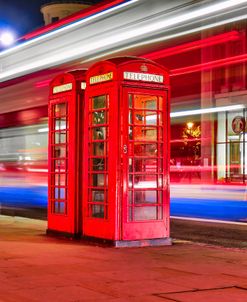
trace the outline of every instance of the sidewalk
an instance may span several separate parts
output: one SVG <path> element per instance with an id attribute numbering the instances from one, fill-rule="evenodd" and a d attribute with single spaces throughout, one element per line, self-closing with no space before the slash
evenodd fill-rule
<path id="1" fill-rule="evenodd" d="M 238 249 L 218 247 L 181 241 L 175 241 L 173 246 L 120 249 L 86 245 L 79 242 L 53 238 L 45 236 L 46 226 L 46 221 L 0 216 L 0 302 L 8 302 L 55 301 L 62 302 L 100 301 L 125 302 L 169 302 L 173 301 L 182 302 L 247 302 L 247 249 Z"/>

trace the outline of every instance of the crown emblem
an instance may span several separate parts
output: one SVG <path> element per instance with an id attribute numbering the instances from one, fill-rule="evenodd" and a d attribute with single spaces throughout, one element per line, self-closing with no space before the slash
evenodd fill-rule
<path id="1" fill-rule="evenodd" d="M 140 67 L 140 70 L 144 72 L 147 72 L 148 71 L 148 67 L 144 64 L 143 63 Z"/>

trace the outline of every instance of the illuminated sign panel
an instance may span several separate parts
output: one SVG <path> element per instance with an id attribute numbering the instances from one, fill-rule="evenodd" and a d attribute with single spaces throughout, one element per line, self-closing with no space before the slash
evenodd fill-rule
<path id="1" fill-rule="evenodd" d="M 81 89 L 84 90 L 86 89 L 86 82 L 81 82 Z"/>
<path id="2" fill-rule="evenodd" d="M 67 83 L 69 84 L 65 84 L 58 86 L 53 87 L 53 94 L 59 93 L 72 90 L 72 83 Z"/>
<path id="3" fill-rule="evenodd" d="M 165 78 L 161 75 L 158 75 L 146 73 L 142 73 L 128 72 L 124 72 L 124 79 L 129 80 L 139 81 L 152 82 L 159 83 L 163 83 L 164 79 Z"/>
<path id="4" fill-rule="evenodd" d="M 108 72 L 110 73 L 95 76 L 91 77 L 90 78 L 90 83 L 91 85 L 94 84 L 98 83 L 103 82 L 109 81 L 113 79 L 113 72 Z"/>

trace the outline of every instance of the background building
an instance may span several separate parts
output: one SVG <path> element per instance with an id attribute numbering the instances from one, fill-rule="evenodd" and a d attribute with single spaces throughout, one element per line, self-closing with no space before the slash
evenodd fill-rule
<path id="1" fill-rule="evenodd" d="M 41 12 L 43 15 L 45 25 L 55 22 L 61 19 L 73 14 L 74 13 L 89 7 L 96 2 L 94 1 L 78 1 L 76 0 L 72 1 L 67 0 L 63 1 L 44 1 L 46 2 L 41 8 Z"/>

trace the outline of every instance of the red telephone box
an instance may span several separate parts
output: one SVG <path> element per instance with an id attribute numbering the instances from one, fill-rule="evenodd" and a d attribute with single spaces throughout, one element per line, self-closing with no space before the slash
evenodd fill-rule
<path id="1" fill-rule="evenodd" d="M 84 104 L 85 78 L 84 71 L 73 71 L 71 72 L 62 74 L 57 76 L 50 84 L 49 107 L 49 160 L 48 195 L 48 228 L 47 233 L 60 233 L 75 237 L 79 235 L 81 231 L 81 221 L 80 216 L 81 211 L 79 199 L 80 194 L 79 177 L 79 158 L 82 152 L 78 139 L 82 136 L 81 132 L 82 120 L 82 108 Z"/>
<path id="2" fill-rule="evenodd" d="M 88 149 L 83 169 L 83 236 L 105 239 L 114 242 L 115 246 L 148 245 L 163 245 L 172 243 L 169 237 L 169 131 L 170 127 L 169 106 L 169 76 L 167 70 L 155 63 L 146 59 L 130 58 L 116 58 L 97 63 L 88 70 L 86 80 L 87 87 L 85 100 L 84 147 Z"/>

